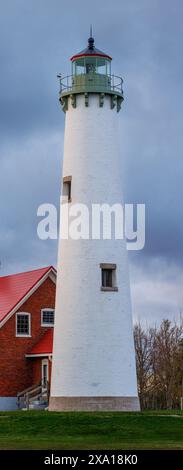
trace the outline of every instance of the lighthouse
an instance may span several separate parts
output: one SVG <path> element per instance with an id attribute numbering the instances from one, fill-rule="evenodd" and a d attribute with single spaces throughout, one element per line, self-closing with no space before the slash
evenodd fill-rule
<path id="1" fill-rule="evenodd" d="M 111 56 L 96 48 L 91 32 L 85 49 L 71 57 L 72 75 L 65 77 L 60 76 L 60 103 L 65 115 L 64 152 L 63 165 L 61 216 L 61 226 L 58 253 L 56 300 L 51 389 L 49 411 L 116 411 L 139 410 L 136 373 L 128 262 L 125 238 L 116 237 L 113 228 L 114 223 L 112 215 L 111 236 L 97 236 L 96 229 L 90 226 L 87 234 L 76 237 L 72 230 L 65 234 L 68 221 L 68 210 L 74 215 L 81 208 L 91 216 L 98 207 L 104 209 L 123 203 L 123 190 L 120 169 L 123 156 L 119 146 L 119 114 L 123 100 L 122 78 L 114 76 L 111 71 Z M 91 223 L 95 225 L 95 216 Z"/>

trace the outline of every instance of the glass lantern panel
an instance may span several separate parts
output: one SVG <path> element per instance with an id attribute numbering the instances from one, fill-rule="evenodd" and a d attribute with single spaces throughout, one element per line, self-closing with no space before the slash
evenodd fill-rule
<path id="1" fill-rule="evenodd" d="M 76 62 L 72 62 L 72 75 L 75 75 L 76 73 Z"/>
<path id="2" fill-rule="evenodd" d="M 97 73 L 104 75 L 110 75 L 110 61 L 108 59 L 100 57 L 97 57 Z"/>
<path id="3" fill-rule="evenodd" d="M 85 64 L 86 70 L 86 74 L 92 73 L 96 73 L 96 58 L 94 57 L 85 57 Z"/>
<path id="4" fill-rule="evenodd" d="M 75 66 L 75 70 L 73 67 L 73 72 L 75 75 L 79 75 L 85 73 L 85 67 L 84 58 L 80 58 L 82 59 L 76 59 L 78 60 L 74 61 Z"/>
<path id="5" fill-rule="evenodd" d="M 107 75 L 111 75 L 111 61 L 110 60 L 106 60 L 107 71 Z"/>

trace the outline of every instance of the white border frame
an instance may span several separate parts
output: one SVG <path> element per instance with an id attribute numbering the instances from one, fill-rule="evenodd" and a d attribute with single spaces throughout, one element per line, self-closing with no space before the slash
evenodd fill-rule
<path id="1" fill-rule="evenodd" d="M 41 327 L 49 327 L 54 328 L 55 320 L 55 309 L 53 308 L 47 308 L 45 307 L 41 309 Z M 43 312 L 46 311 L 52 311 L 50 312 L 54 311 L 54 323 L 43 323 Z"/>
<path id="2" fill-rule="evenodd" d="M 20 311 L 16 312 L 16 337 L 23 338 L 30 338 L 31 336 L 31 314 L 28 312 L 18 312 Z M 17 333 L 17 316 L 20 315 L 27 315 L 29 319 L 29 334 L 23 334 L 25 333 L 21 334 Z"/>

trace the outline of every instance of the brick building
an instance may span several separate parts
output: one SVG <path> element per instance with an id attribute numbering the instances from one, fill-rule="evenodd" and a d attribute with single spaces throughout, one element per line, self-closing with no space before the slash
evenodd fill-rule
<path id="1" fill-rule="evenodd" d="M 0 364 L 0 410 L 5 410 L 16 409 L 17 405 L 17 394 L 23 390 L 36 384 L 41 381 L 43 383 L 50 382 L 52 353 L 56 280 L 56 270 L 51 266 L 45 268 L 3 277 L 0 277 L 0 355 L 1 359 Z"/>

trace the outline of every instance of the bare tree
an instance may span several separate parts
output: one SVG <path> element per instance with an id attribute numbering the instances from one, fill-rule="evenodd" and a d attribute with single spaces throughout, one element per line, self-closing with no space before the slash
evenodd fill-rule
<path id="1" fill-rule="evenodd" d="M 148 391 L 148 387 L 150 372 L 150 356 L 149 337 L 148 332 L 144 331 L 140 323 L 140 322 L 134 326 L 134 336 L 136 355 L 137 374 L 138 384 L 138 391 L 141 405 L 142 409 L 146 407 L 146 398 Z"/>
<path id="2" fill-rule="evenodd" d="M 151 328 L 145 331 L 140 323 L 136 324 L 134 328 L 134 333 L 136 356 L 137 369 L 138 387 L 140 400 L 142 408 L 172 408 L 180 406 L 180 399 L 183 394 L 183 325 L 181 321 L 180 325 L 173 324 L 168 320 L 163 320 L 159 328 Z"/>

